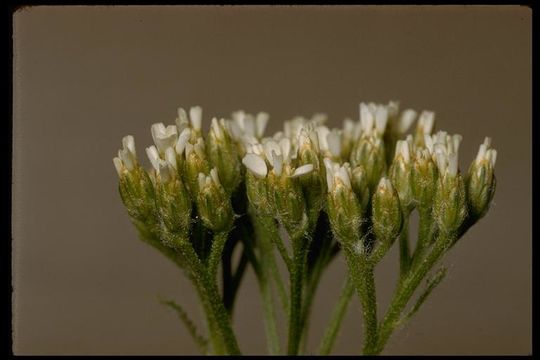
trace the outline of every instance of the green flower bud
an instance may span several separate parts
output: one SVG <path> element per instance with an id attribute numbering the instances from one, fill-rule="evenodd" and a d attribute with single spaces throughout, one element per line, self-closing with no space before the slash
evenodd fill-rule
<path id="1" fill-rule="evenodd" d="M 360 229 L 362 222 L 362 211 L 361 206 L 353 190 L 350 179 L 351 173 L 350 168 L 346 165 L 340 166 L 326 158 L 325 161 L 328 190 L 327 199 L 327 211 L 333 232 L 341 243 L 349 245 L 353 245 L 358 240 Z"/>
<path id="2" fill-rule="evenodd" d="M 138 166 L 137 168 L 120 177 L 119 190 L 121 198 L 128 212 L 129 216 L 133 219 L 150 225 L 155 223 L 157 214 L 156 211 L 154 187 L 150 178 L 145 170 Z"/>
<path id="3" fill-rule="evenodd" d="M 185 155 L 184 170 L 182 174 L 184 176 L 184 180 L 190 192 L 192 199 L 196 198 L 199 191 L 198 187 L 199 183 L 199 173 L 208 174 L 210 170 L 210 165 L 206 156 L 204 142 L 201 136 L 199 137 L 194 145 L 188 142 L 185 146 Z"/>
<path id="4" fill-rule="evenodd" d="M 414 207 L 413 197 L 411 185 L 411 179 L 412 167 L 410 154 L 412 147 L 412 136 L 408 136 L 406 140 L 398 140 L 396 144 L 396 151 L 394 160 L 389 171 L 389 176 L 399 196 L 400 203 L 404 214 L 409 213 Z"/>
<path id="5" fill-rule="evenodd" d="M 260 178 L 255 175 L 250 171 L 246 171 L 246 193 L 249 201 L 253 210 L 259 215 L 264 216 L 268 216 L 273 215 L 273 210 L 268 198 L 266 178 Z"/>
<path id="6" fill-rule="evenodd" d="M 366 173 L 362 166 L 358 166 L 351 170 L 351 179 L 352 187 L 355 193 L 360 205 L 363 215 L 367 212 L 368 205 L 370 201 L 371 197 Z"/>
<path id="7" fill-rule="evenodd" d="M 411 178 L 411 188 L 413 197 L 419 208 L 424 210 L 427 209 L 431 209 L 433 198 L 436 188 L 438 172 L 436 166 L 431 157 L 428 149 L 418 149 L 414 160 Z"/>
<path id="8" fill-rule="evenodd" d="M 465 186 L 462 178 L 460 174 L 453 174 L 447 173 L 439 176 L 433 204 L 433 214 L 439 229 L 442 233 L 451 235 L 456 233 L 464 221 L 467 215 L 467 207 Z"/>
<path id="9" fill-rule="evenodd" d="M 462 178 L 458 170 L 458 149 L 462 137 L 458 134 L 451 136 L 441 131 L 431 137 L 425 136 L 426 145 L 435 158 L 439 174 L 433 204 L 433 214 L 438 226 L 439 230 L 443 233 L 451 236 L 455 235 L 467 216 L 467 207 L 465 186 Z"/>
<path id="10" fill-rule="evenodd" d="M 216 232 L 228 231 L 232 226 L 234 217 L 234 213 L 232 207 L 229 197 L 222 186 L 218 177 L 217 169 L 213 168 L 210 172 L 210 176 L 206 176 L 201 172 L 198 177 L 199 186 L 198 184 L 199 191 L 197 197 L 197 209 L 200 217 L 206 227 Z"/>
<path id="11" fill-rule="evenodd" d="M 146 171 L 138 164 L 133 136 L 127 136 L 122 139 L 123 147 L 113 161 L 120 180 L 119 185 L 119 192 L 122 200 L 131 218 L 143 223 L 154 224 L 156 220 L 155 191 L 151 180 Z"/>
<path id="12" fill-rule="evenodd" d="M 380 137 L 372 136 L 367 137 L 361 137 L 353 149 L 351 156 L 351 163 L 352 167 L 362 166 L 365 170 L 370 191 L 373 191 L 377 185 L 380 179 L 386 172 L 386 164 L 384 144 Z"/>
<path id="13" fill-rule="evenodd" d="M 496 179 L 494 175 L 494 168 L 497 154 L 496 150 L 490 148 L 491 139 L 486 137 L 484 142 L 480 147 L 478 154 L 475 160 L 470 166 L 466 182 L 468 204 L 472 220 L 475 222 L 486 214 L 488 210 L 496 188 Z"/>
<path id="14" fill-rule="evenodd" d="M 380 181 L 375 192 L 374 191 L 372 202 L 372 214 L 373 230 L 376 236 L 380 241 L 392 244 L 401 231 L 403 221 L 401 207 L 398 194 L 392 185 L 391 181 L 384 176 Z"/>
<path id="15" fill-rule="evenodd" d="M 176 247 L 178 244 L 168 242 L 171 238 L 180 241 L 187 239 L 189 235 L 191 214 L 191 202 L 188 193 L 178 172 L 177 154 L 174 148 L 169 147 L 164 151 L 165 159 L 162 159 L 158 150 L 154 145 L 145 149 L 153 167 L 152 178 L 155 187 L 157 211 L 159 220 L 159 231 L 165 235 L 161 237 L 167 246 Z"/>
<path id="16" fill-rule="evenodd" d="M 318 214 L 324 204 L 326 188 L 322 168 L 317 149 L 318 146 L 317 131 L 307 131 L 302 127 L 299 138 L 298 161 L 298 166 L 304 166 L 308 165 L 307 170 L 311 165 L 313 170 L 298 177 L 304 191 L 304 195 L 308 212 L 315 222 Z"/>
<path id="17" fill-rule="evenodd" d="M 297 169 L 293 172 L 287 164 L 279 176 L 273 171 L 268 174 L 268 185 L 269 193 L 273 201 L 273 207 L 276 213 L 276 217 L 285 228 L 289 234 L 297 233 L 303 229 L 307 224 L 307 217 L 304 197 L 300 183 L 297 178 L 311 171 L 313 167 L 312 165 L 305 165 Z"/>
<path id="18" fill-rule="evenodd" d="M 231 193 L 238 187 L 242 179 L 241 165 L 237 147 L 233 142 L 223 119 L 219 122 L 213 117 L 210 132 L 209 130 L 207 141 L 207 152 L 210 163 L 217 168 L 220 175 L 221 182 L 226 192 Z"/>
<path id="19" fill-rule="evenodd" d="M 179 177 L 176 176 L 168 181 L 157 181 L 156 186 L 156 203 L 158 207 L 161 230 L 169 234 L 174 234 L 174 237 L 167 236 L 162 239 L 188 239 L 189 235 L 191 220 L 191 212 L 192 208 L 190 199 L 187 190 Z M 166 244 L 174 248 L 176 244 Z"/>

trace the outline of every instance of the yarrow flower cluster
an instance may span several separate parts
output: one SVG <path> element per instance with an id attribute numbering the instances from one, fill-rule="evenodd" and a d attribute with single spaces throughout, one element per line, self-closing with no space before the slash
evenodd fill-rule
<path id="1" fill-rule="evenodd" d="M 264 112 L 249 114 L 242 110 L 233 112 L 229 118 L 212 117 L 208 132 L 202 132 L 203 112 L 201 107 L 179 108 L 174 124 L 155 123 L 151 127 L 152 145 L 144 149 L 152 167 L 148 171 L 139 163 L 133 135 L 122 138 L 122 147 L 113 161 L 118 174 L 121 198 L 142 239 L 160 251 L 184 270 L 192 282 L 201 301 L 208 334 L 201 335 L 180 305 L 170 301 L 163 302 L 176 310 L 204 354 L 239 354 L 240 348 L 231 325 L 234 301 L 242 278 L 248 265 L 252 267 L 260 286 L 269 353 L 282 354 L 276 323 L 276 304 L 280 303 L 288 318 L 287 354 L 295 355 L 304 352 L 311 305 L 321 274 L 338 254 L 343 254 L 349 272 L 333 317 L 319 349 L 322 355 L 330 352 L 349 299 L 356 293 L 363 308 L 364 354 L 379 354 L 394 330 L 410 318 L 445 275 L 444 267 L 429 279 L 427 289 L 407 314 L 405 310 L 415 291 L 430 271 L 467 230 L 486 214 L 494 195 L 496 183 L 494 172 L 497 153 L 486 136 L 467 172 L 461 174 L 458 153 L 463 136 L 435 130 L 435 113 L 431 111 L 400 110 L 399 102 L 392 101 L 387 104 L 360 103 L 358 120 L 345 119 L 341 128 L 328 127 L 326 114 L 316 114 L 309 118 L 298 116 L 284 123 L 282 129 L 271 136 L 264 135 L 270 116 Z M 394 244 L 399 238 L 400 274 L 396 290 L 384 318 L 378 319 L 373 269 Z M 408 238 L 409 216 L 417 210 L 420 221 L 416 246 L 412 248 Z M 287 291 L 274 255 L 276 249 L 288 271 L 290 287 Z M 232 256 L 237 245 L 241 250 L 240 260 Z M 222 275 L 221 287 L 217 275 L 220 264 Z M 275 301 L 273 287 L 277 289 L 280 301 Z"/>

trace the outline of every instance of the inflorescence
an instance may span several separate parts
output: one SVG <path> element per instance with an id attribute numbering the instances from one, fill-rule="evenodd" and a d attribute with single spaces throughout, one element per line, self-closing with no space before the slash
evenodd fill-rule
<path id="1" fill-rule="evenodd" d="M 184 270 L 193 283 L 203 306 L 209 337 L 196 333 L 193 323 L 179 305 L 172 303 L 204 353 L 237 354 L 240 350 L 230 323 L 235 296 L 248 263 L 252 266 L 261 290 L 269 352 L 276 354 L 281 352 L 275 321 L 275 303 L 280 303 L 289 316 L 287 354 L 298 355 L 306 341 L 310 307 L 322 272 L 340 252 L 347 262 L 348 274 L 340 301 L 320 347 L 321 354 L 329 353 L 349 298 L 356 292 L 363 308 L 364 354 L 380 354 L 392 332 L 410 318 L 445 274 L 444 267 L 428 279 L 427 286 L 411 310 L 405 309 L 418 286 L 447 251 L 488 211 L 496 186 L 494 173 L 497 151 L 491 147 L 491 139 L 486 137 L 466 174 L 460 171 L 458 152 L 463 136 L 435 130 L 435 114 L 430 111 L 400 110 L 397 101 L 386 104 L 360 103 L 360 121 L 344 120 L 342 128 L 331 128 L 326 125 L 327 115 L 317 113 L 310 118 L 298 116 L 284 123 L 283 129 L 272 136 L 263 135 L 269 119 L 268 113 L 249 114 L 241 110 L 233 113 L 230 119 L 213 117 L 207 134 L 202 132 L 202 108 L 195 106 L 186 111 L 180 108 L 174 125 L 153 124 L 150 131 L 155 144 L 145 149 L 152 168 L 148 171 L 139 164 L 133 136 L 122 138 L 122 148 L 113 160 L 120 179 L 119 189 L 122 200 L 142 239 L 160 251 Z M 401 274 L 385 317 L 378 318 L 373 271 L 398 238 Z M 413 250 L 408 238 L 409 216 L 417 210 L 419 218 L 418 240 Z M 289 292 L 284 285 L 274 259 L 274 250 L 278 251 L 289 274 Z M 234 248 L 241 243 L 242 255 L 236 267 L 232 266 Z M 279 296 L 280 302 L 272 301 L 274 286 Z M 279 229 L 285 229 L 288 240 L 282 238 Z M 221 263 L 221 291 L 217 274 Z"/>

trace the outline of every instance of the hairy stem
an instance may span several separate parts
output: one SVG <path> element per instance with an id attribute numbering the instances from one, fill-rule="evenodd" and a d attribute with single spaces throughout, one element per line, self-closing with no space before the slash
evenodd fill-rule
<path id="1" fill-rule="evenodd" d="M 411 266 L 415 267 L 421 260 L 425 253 L 429 247 L 431 240 L 431 233 L 432 221 L 430 212 L 419 208 L 418 210 L 419 220 L 418 241 L 412 257 L 412 262 Z"/>
<path id="2" fill-rule="evenodd" d="M 416 289 L 427 274 L 432 268 L 442 257 L 454 237 L 450 235 L 441 235 L 436 241 L 433 247 L 424 260 L 411 270 L 397 288 L 386 315 L 381 323 L 380 327 L 378 343 L 374 353 L 377 354 L 381 352 L 392 333 L 399 323 L 400 318 L 402 313 L 413 294 Z"/>
<path id="3" fill-rule="evenodd" d="M 409 212 L 405 211 L 403 213 L 403 226 L 401 232 L 399 236 L 400 270 L 400 281 L 406 275 L 409 270 L 410 264 L 409 234 L 408 235 L 409 229 Z"/>
<path id="4" fill-rule="evenodd" d="M 363 351 L 364 355 L 369 355 L 373 354 L 377 343 L 377 311 L 376 292 L 374 276 L 374 269 L 371 261 L 369 261 L 366 254 L 355 254 L 354 250 L 348 246 L 344 246 L 344 252 L 352 280 L 358 294 L 362 307 L 362 312 L 364 323 L 364 334 Z"/>
<path id="5" fill-rule="evenodd" d="M 304 234 L 302 233 L 291 237 L 293 252 L 293 257 L 292 266 L 290 274 L 290 296 L 289 319 L 288 350 L 288 355 L 297 355 L 299 350 L 299 346 L 301 338 L 301 324 L 302 294 L 303 282 L 302 284 L 305 258 L 305 244 Z"/>
<path id="6" fill-rule="evenodd" d="M 272 293 L 271 281 L 272 273 L 272 267 L 271 263 L 274 257 L 271 237 L 271 233 L 267 231 L 267 228 L 272 226 L 273 219 L 269 218 L 253 216 L 253 222 L 255 229 L 256 236 L 259 241 L 260 259 L 259 261 L 260 265 L 257 276 L 263 304 L 263 311 L 265 330 L 267 341 L 268 350 L 271 355 L 276 355 L 280 353 L 280 345 L 276 322 L 275 303 Z"/>

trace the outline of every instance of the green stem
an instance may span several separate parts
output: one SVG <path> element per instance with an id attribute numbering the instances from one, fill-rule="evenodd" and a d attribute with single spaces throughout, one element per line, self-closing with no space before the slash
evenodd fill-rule
<path id="1" fill-rule="evenodd" d="M 216 281 L 217 272 L 219 264 L 222 258 L 222 254 L 228 237 L 228 231 L 225 231 L 214 234 L 213 240 L 210 254 L 208 262 L 208 273 L 211 279 L 215 279 L 213 280 Z"/>
<path id="2" fill-rule="evenodd" d="M 305 290 L 305 293 L 303 297 L 303 305 L 300 324 L 301 330 L 301 338 L 300 345 L 301 343 L 302 352 L 305 352 L 308 340 L 309 326 L 309 319 L 311 311 L 311 307 L 319 282 L 322 272 L 322 264 L 318 264 L 313 271 L 310 278 Z"/>
<path id="3" fill-rule="evenodd" d="M 210 329 L 214 334 L 211 336 L 214 344 L 224 343 L 225 353 L 232 355 L 240 354 L 236 338 L 232 329 L 228 313 L 224 306 L 215 280 L 200 261 L 190 243 L 184 240 L 178 248 L 186 260 L 193 275 L 193 279 L 202 301 L 209 320 Z M 218 339 L 213 328 L 217 328 L 219 333 L 220 339 Z M 222 353 L 219 345 L 214 350 L 219 353 Z"/>
<path id="4" fill-rule="evenodd" d="M 299 346 L 301 338 L 301 319 L 303 278 L 303 274 L 305 258 L 305 244 L 304 234 L 300 233 L 299 235 L 291 236 L 291 240 L 293 249 L 293 257 L 292 266 L 290 274 L 290 296 L 289 319 L 288 350 L 288 355 L 297 355 L 299 350 Z"/>
<path id="5" fill-rule="evenodd" d="M 362 307 L 362 312 L 364 323 L 364 332 L 363 355 L 373 355 L 377 343 L 377 314 L 376 291 L 374 276 L 374 269 L 372 263 L 365 254 L 356 255 L 353 249 L 348 246 L 344 246 L 344 251 L 349 270 L 355 287 L 357 291 Z"/>
<path id="6" fill-rule="evenodd" d="M 278 296 L 281 302 L 282 308 L 285 313 L 288 313 L 289 304 L 288 301 L 287 292 L 280 273 L 275 260 L 275 258 L 272 254 L 272 256 L 269 260 L 269 265 L 272 277 L 276 285 L 277 289 Z"/>
<path id="7" fill-rule="evenodd" d="M 273 218 L 268 217 L 261 221 L 263 228 L 273 244 L 276 246 L 287 267 L 289 272 L 292 266 L 292 261 L 289 256 L 278 230 L 278 226 Z M 276 285 L 282 306 L 285 312 L 288 312 L 288 302 L 286 289 L 277 265 L 275 257 L 272 250 L 272 254 L 268 259 L 268 265 L 270 269 L 272 277 Z"/>
<path id="8" fill-rule="evenodd" d="M 404 210 L 403 215 L 403 226 L 401 232 L 399 236 L 400 262 L 400 280 L 402 280 L 409 270 L 410 264 L 410 259 L 409 240 L 408 236 L 409 220 L 409 212 Z"/>
<path id="9" fill-rule="evenodd" d="M 400 318 L 403 311 L 416 289 L 427 274 L 438 261 L 439 261 L 454 238 L 454 236 L 446 235 L 442 235 L 436 241 L 433 247 L 424 260 L 415 267 L 413 267 L 396 291 L 389 307 L 387 313 L 382 322 L 380 327 L 378 343 L 374 353 L 377 354 L 381 352 L 392 333 L 399 323 Z"/>
<path id="10" fill-rule="evenodd" d="M 338 302 L 333 310 L 330 321 L 323 336 L 319 350 L 319 355 L 329 355 L 331 351 L 340 329 L 342 321 L 345 315 L 352 296 L 354 293 L 354 287 L 353 282 L 349 276 L 346 280 L 339 297 Z"/>
<path id="11" fill-rule="evenodd" d="M 429 210 L 424 210 L 421 208 L 418 209 L 419 218 L 419 222 L 418 239 L 417 244 L 412 257 L 412 262 L 411 266 L 415 267 L 422 258 L 427 250 L 429 246 L 431 238 L 431 232 L 432 220 L 431 215 Z"/>
<path id="12" fill-rule="evenodd" d="M 323 240 L 321 245 L 320 243 L 320 253 L 316 255 L 316 259 L 311 268 L 306 271 L 308 283 L 307 284 L 305 293 L 303 297 L 303 305 L 301 321 L 302 335 L 301 343 L 302 347 L 302 352 L 305 353 L 308 341 L 309 329 L 309 320 L 313 301 L 320 282 L 320 279 L 324 270 L 328 265 L 331 258 L 332 244 L 332 237 L 329 238 L 323 234 Z"/>
<path id="13" fill-rule="evenodd" d="M 271 355 L 276 355 L 280 353 L 280 348 L 279 337 L 277 329 L 275 307 L 271 284 L 272 268 L 271 263 L 274 256 L 271 238 L 272 234 L 265 230 L 273 225 L 267 222 L 273 222 L 273 219 L 253 216 L 253 221 L 260 251 L 260 265 L 257 277 L 262 297 L 264 321 L 268 350 Z"/>

